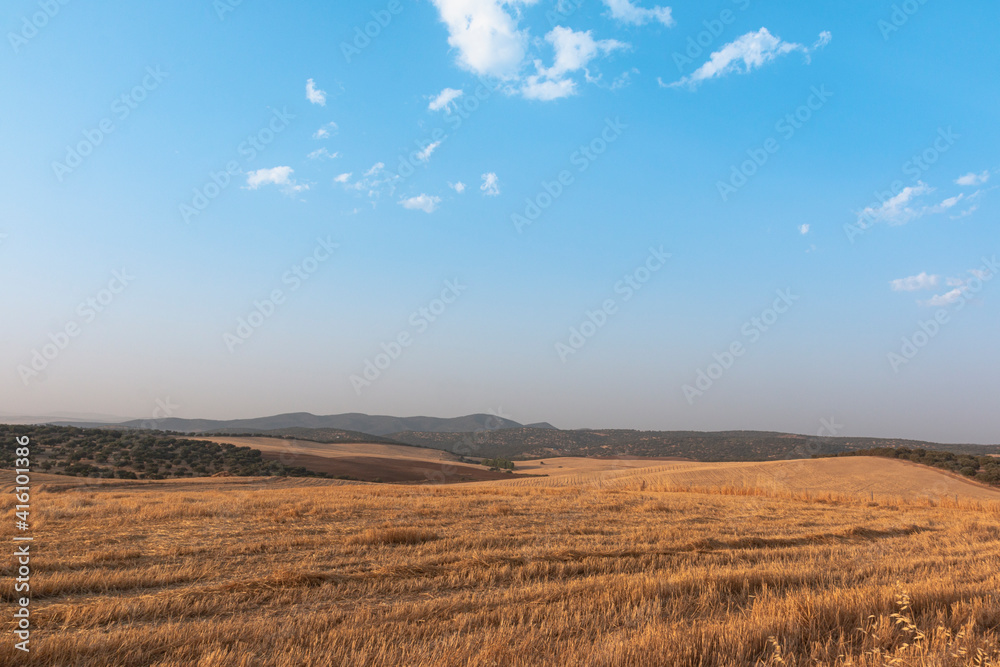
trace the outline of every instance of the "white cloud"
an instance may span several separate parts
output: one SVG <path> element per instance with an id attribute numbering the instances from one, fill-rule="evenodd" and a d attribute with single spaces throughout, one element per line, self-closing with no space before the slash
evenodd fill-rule
<path id="1" fill-rule="evenodd" d="M 444 88 L 428 105 L 428 110 L 437 111 L 444 109 L 449 110 L 454 100 L 463 95 L 463 91 L 450 88 Z"/>
<path id="2" fill-rule="evenodd" d="M 585 68 L 593 58 L 600 54 L 606 54 L 619 49 L 629 48 L 627 44 L 611 39 L 594 41 L 591 31 L 576 31 L 560 26 L 550 31 L 544 38 L 554 47 L 555 55 L 553 66 L 540 72 L 546 76 L 555 79 L 566 73 L 575 71 Z"/>
<path id="3" fill-rule="evenodd" d="M 505 82 L 505 93 L 520 92 L 525 98 L 548 101 L 576 94 L 577 82 L 567 77 L 569 73 L 584 70 L 587 81 L 598 82 L 600 77 L 592 78 L 586 70 L 587 64 L 597 56 L 629 46 L 616 40 L 595 40 L 589 31 L 579 32 L 560 26 L 554 28 L 544 37 L 555 52 L 554 64 L 546 69 L 541 60 L 534 59 L 535 73 L 524 76 L 530 46 L 544 44 L 540 39 L 532 42 L 528 28 L 519 29 L 521 7 L 536 4 L 539 0 L 432 0 L 449 32 L 448 44 L 456 50 L 458 65 L 481 76 L 492 76 Z M 641 9 L 629 1 L 613 0 L 609 5 L 618 15 L 643 22 L 654 19 L 670 23 L 670 8 Z M 431 110 L 447 109 L 463 91 L 446 88 L 428 104 Z M 617 84 L 627 83 L 627 77 Z"/>
<path id="4" fill-rule="evenodd" d="M 918 301 L 918 305 L 929 307 L 940 307 L 952 305 L 960 300 L 970 291 L 973 280 L 978 279 L 984 281 L 990 278 L 990 272 L 979 269 L 971 269 L 967 272 L 974 278 L 949 277 L 944 280 L 944 284 L 952 289 L 942 294 L 938 294 L 925 301 Z M 938 276 L 928 276 L 919 286 L 911 289 L 929 288 L 936 287 L 938 283 Z M 906 279 L 915 282 L 926 274 Z"/>
<path id="5" fill-rule="evenodd" d="M 963 218 L 972 214 L 979 208 L 978 200 L 986 194 L 991 188 L 977 190 L 969 194 L 961 193 L 944 199 L 937 203 L 927 204 L 920 200 L 924 196 L 936 190 L 921 181 L 915 186 L 907 187 L 893 197 L 876 206 L 869 206 L 858 214 L 858 224 L 866 227 L 879 222 L 884 222 L 890 225 L 901 225 L 924 216 L 946 213 L 958 208 L 965 208 L 949 217 L 954 220 Z M 983 175 L 971 175 L 978 179 Z"/>
<path id="6" fill-rule="evenodd" d="M 492 172 L 482 174 L 482 183 L 480 188 L 484 195 L 489 196 L 497 196 L 500 194 L 498 177 L 496 173 Z"/>
<path id="7" fill-rule="evenodd" d="M 294 171 L 290 166 L 280 166 L 268 169 L 266 168 L 247 173 L 247 189 L 257 190 L 261 185 L 273 184 L 281 187 L 282 191 L 288 194 L 296 193 L 308 189 L 308 185 L 296 183 L 291 177 Z"/>
<path id="8" fill-rule="evenodd" d="M 913 208 L 909 205 L 919 197 L 934 190 L 921 181 L 915 186 L 907 186 L 897 195 L 887 200 L 877 207 L 867 207 L 859 215 L 859 224 L 867 225 L 879 222 L 885 222 L 890 225 L 901 225 L 921 216 L 926 212 L 926 207 L 918 209 Z"/>
<path id="9" fill-rule="evenodd" d="M 973 214 L 979 207 L 979 201 L 985 194 L 987 192 L 996 188 L 995 187 L 984 190 L 980 189 L 962 198 L 961 201 L 964 201 L 965 210 L 961 211 L 954 215 L 948 216 L 952 219 L 960 219 Z"/>
<path id="10" fill-rule="evenodd" d="M 917 302 L 921 305 L 932 307 L 939 307 L 951 305 L 959 300 L 962 296 L 965 290 L 963 287 L 958 287 L 944 294 L 936 295 L 929 300 Z"/>
<path id="11" fill-rule="evenodd" d="M 759 31 L 748 33 L 725 45 L 718 51 L 712 53 L 709 60 L 691 74 L 669 85 L 660 83 L 669 87 L 685 85 L 696 86 L 703 81 L 733 73 L 748 73 L 786 54 L 793 52 L 800 52 L 808 56 L 812 50 L 824 47 L 832 38 L 832 34 L 827 31 L 822 32 L 811 49 L 797 43 L 786 42 L 770 33 L 767 29 L 762 27 Z"/>
<path id="12" fill-rule="evenodd" d="M 311 152 L 306 156 L 310 159 L 333 159 L 339 157 L 339 152 L 330 153 L 324 146 L 323 148 L 318 149 Z"/>
<path id="13" fill-rule="evenodd" d="M 921 215 L 928 214 L 942 213 L 952 208 L 960 202 L 965 199 L 964 193 L 956 196 L 945 199 L 937 205 L 926 207 L 921 211 Z"/>
<path id="14" fill-rule="evenodd" d="M 810 225 L 808 224 L 803 224 L 798 227 L 799 231 L 802 235 L 805 235 L 809 233 L 810 229 Z"/>
<path id="15" fill-rule="evenodd" d="M 449 32 L 448 44 L 458 51 L 457 61 L 461 67 L 477 74 L 494 76 L 503 79 L 517 78 L 525 57 L 529 36 L 527 31 L 518 30 L 518 19 L 505 9 L 504 4 L 519 4 L 515 1 L 506 3 L 501 0 L 432 0 Z M 520 0 L 520 4 L 534 4 L 535 0 Z"/>
<path id="16" fill-rule="evenodd" d="M 822 49 L 832 41 L 832 33 L 829 31 L 822 31 L 810 50 L 815 50 Z"/>
<path id="17" fill-rule="evenodd" d="M 459 181 L 453 184 L 449 182 L 448 186 L 456 192 L 460 194 L 463 193 L 466 188 L 466 186 L 463 182 Z"/>
<path id="18" fill-rule="evenodd" d="M 939 284 L 940 276 L 936 275 L 930 275 L 925 272 L 921 272 L 920 274 L 901 279 L 897 279 L 890 281 L 890 286 L 893 291 L 914 291 L 934 288 Z"/>
<path id="19" fill-rule="evenodd" d="M 352 172 L 343 173 L 333 178 L 333 182 L 343 185 L 346 190 L 366 195 L 370 199 L 375 200 L 385 196 L 394 196 L 396 188 L 396 184 L 400 178 L 397 174 L 385 171 L 385 163 L 377 162 L 362 175 L 352 182 Z M 373 207 L 376 202 L 372 201 Z"/>
<path id="20" fill-rule="evenodd" d="M 539 59 L 534 62 L 538 74 L 528 76 L 522 88 L 522 93 L 526 98 L 548 101 L 572 95 L 576 93 L 576 82 L 566 77 L 569 73 L 584 70 L 588 80 L 591 80 L 586 70 L 587 66 L 596 56 L 608 54 L 617 50 L 629 48 L 628 44 L 613 39 L 595 40 L 590 31 L 577 31 L 560 26 L 553 29 L 545 36 L 545 40 L 551 44 L 555 54 L 552 67 L 545 68 Z"/>
<path id="21" fill-rule="evenodd" d="M 626 24 L 633 25 L 643 25 L 651 21 L 657 21 L 667 27 L 674 25 L 670 7 L 654 7 L 650 9 L 639 7 L 630 0 L 603 0 L 604 4 L 608 7 L 612 18 Z"/>
<path id="22" fill-rule="evenodd" d="M 317 104 L 323 106 L 326 104 L 326 95 L 325 91 L 316 88 L 314 80 L 309 78 L 306 84 L 306 99 L 313 104 Z"/>
<path id="23" fill-rule="evenodd" d="M 418 159 L 422 162 L 426 162 L 430 157 L 435 150 L 441 145 L 442 141 L 438 141 L 430 144 L 423 149 L 418 152 L 417 155 Z"/>
<path id="24" fill-rule="evenodd" d="M 399 202 L 404 208 L 412 210 L 421 210 L 427 213 L 433 212 L 437 207 L 441 200 L 439 197 L 420 194 L 421 195 L 405 199 Z"/>
<path id="25" fill-rule="evenodd" d="M 949 217 L 954 220 L 964 218 L 971 215 L 977 211 L 979 207 L 977 203 L 964 210 L 954 215 Z"/>
<path id="26" fill-rule="evenodd" d="M 987 182 L 992 174 L 987 170 L 978 174 L 971 172 L 956 179 L 955 183 L 961 186 L 974 186 L 983 184 Z"/>
<path id="27" fill-rule="evenodd" d="M 940 208 L 946 210 L 951 208 L 955 205 L 960 201 L 964 199 L 965 195 L 960 193 L 959 195 L 944 200 L 939 204 Z"/>
<path id="28" fill-rule="evenodd" d="M 625 87 L 629 85 L 631 81 L 631 75 L 641 73 L 638 69 L 633 67 L 629 70 L 625 71 L 614 79 L 609 87 L 610 90 L 617 90 Z"/>
<path id="29" fill-rule="evenodd" d="M 324 139 L 328 138 L 337 132 L 339 128 L 336 122 L 329 122 L 318 129 L 312 136 L 313 139 Z"/>
<path id="30" fill-rule="evenodd" d="M 558 81 L 542 80 L 540 76 L 536 75 L 532 75 L 527 78 L 526 82 L 522 87 L 521 92 L 526 99 L 533 99 L 543 101 L 550 101 L 574 95 L 576 91 L 576 83 L 570 79 L 563 79 Z"/>

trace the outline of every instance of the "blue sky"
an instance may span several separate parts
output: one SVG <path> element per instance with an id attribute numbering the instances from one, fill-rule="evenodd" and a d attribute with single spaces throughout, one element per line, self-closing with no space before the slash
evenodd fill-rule
<path id="1" fill-rule="evenodd" d="M 840 435 L 901 436 L 953 442 L 998 442 L 998 281 L 993 281 L 1000 175 L 995 2 L 760 3 L 749 0 L 662 5 L 624 0 L 437 0 L 294 4 L 184 0 L 161 6 L 15 1 L 6 16 L 3 79 L 0 250 L 0 414 L 101 413 L 143 418 L 170 416 L 231 418 L 291 411 L 453 415 L 494 410 L 521 422 L 548 420 L 563 428 L 764 429 L 815 433 L 832 418 Z"/>

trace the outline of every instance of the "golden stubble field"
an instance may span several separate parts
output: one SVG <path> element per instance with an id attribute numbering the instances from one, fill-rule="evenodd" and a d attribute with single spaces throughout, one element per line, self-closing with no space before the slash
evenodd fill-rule
<path id="1" fill-rule="evenodd" d="M 887 471 L 873 460 L 858 460 L 853 479 L 841 479 L 842 493 L 812 488 L 844 474 L 821 461 L 794 462 L 794 472 L 751 470 L 744 464 L 698 464 L 707 474 L 670 477 L 670 464 L 573 463 L 553 477 L 455 485 L 383 485 L 317 480 L 225 479 L 89 484 L 47 476 L 35 480 L 32 655 L 26 662 L 4 641 L 0 664 L 131 666 L 369 665 L 584 666 L 807 665 L 1000 665 L 1000 494 L 914 465 Z M 4 493 L 5 526 L 13 524 L 13 501 Z"/>

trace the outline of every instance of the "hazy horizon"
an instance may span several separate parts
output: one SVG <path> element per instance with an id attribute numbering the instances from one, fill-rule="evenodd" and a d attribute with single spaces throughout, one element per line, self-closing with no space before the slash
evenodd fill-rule
<path id="1" fill-rule="evenodd" d="M 1000 361 L 996 219 L 1000 213 L 995 33 L 1000 7 L 992 3 L 924 4 L 897 16 L 892 2 L 766 6 L 739 0 L 662 7 L 653 2 L 399 1 L 284 6 L 187 0 L 144 10 L 141 22 L 124 6 L 65 4 L 31 31 L 38 3 L 18 0 L 10 9 L 7 53 L 0 61 L 10 100 L 0 112 L 5 143 L 0 253 L 0 413 L 28 416 L 70 412 L 154 418 L 169 404 L 171 417 L 229 419 L 293 412 L 449 416 L 495 411 L 523 423 L 547 421 L 561 428 L 630 428 L 648 430 L 758 430 L 816 434 L 831 420 L 841 435 L 989 444 L 1000 443 Z"/>
<path id="2" fill-rule="evenodd" d="M 320 416 L 343 414 L 363 414 L 374 417 L 417 418 L 425 417 L 451 419 L 477 414 L 497 415 L 526 425 L 546 423 L 560 430 L 618 430 L 714 432 L 745 431 L 785 433 L 800 435 L 826 437 L 864 437 L 900 439 L 951 444 L 969 444 L 996 445 L 1000 442 L 951 441 L 915 436 L 906 436 L 895 434 L 880 434 L 865 432 L 852 432 L 834 418 L 819 418 L 815 431 L 794 431 L 771 428 L 753 428 L 739 427 L 700 429 L 673 427 L 652 427 L 642 428 L 634 426 L 599 424 L 567 426 L 544 419 L 538 420 L 523 420 L 504 412 L 492 411 L 484 413 L 434 414 L 342 413 L 337 412 L 321 413 L 294 410 L 274 413 L 220 417 L 196 414 L 182 417 L 170 410 L 172 404 L 161 400 L 151 417 L 110 415 L 89 413 L 55 412 L 33 415 L 0 413 L 0 424 L 7 420 L 50 419 L 67 421 L 119 423 L 140 420 L 148 423 L 148 428 L 157 428 L 157 421 L 167 418 L 161 416 L 170 411 L 170 417 L 186 419 L 222 421 L 243 420 L 289 414 L 305 413 Z"/>

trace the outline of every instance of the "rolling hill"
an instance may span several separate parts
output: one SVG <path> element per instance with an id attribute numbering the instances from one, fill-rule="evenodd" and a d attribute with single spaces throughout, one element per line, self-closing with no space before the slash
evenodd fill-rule
<path id="1" fill-rule="evenodd" d="M 373 482 L 445 483 L 508 479 L 517 475 L 495 471 L 442 450 L 395 444 L 344 441 L 334 442 L 321 442 L 292 439 L 249 436 L 191 436 L 195 440 L 237 447 L 249 447 L 261 452 L 263 459 L 294 468 L 304 468 L 316 473 L 343 479 Z"/>
<path id="2" fill-rule="evenodd" d="M 226 420 L 169 418 L 154 421 L 156 429 L 184 433 L 223 432 L 260 432 L 290 429 L 331 429 L 357 432 L 380 436 L 403 431 L 460 432 L 490 429 L 521 428 L 522 424 L 508 419 L 487 414 L 475 414 L 452 418 L 443 418 L 419 416 L 402 418 L 393 416 L 353 413 L 319 416 L 304 412 L 297 412 L 257 418 Z M 93 426 L 117 426 L 126 428 L 149 429 L 151 422 L 147 420 L 132 420 L 114 424 L 89 424 Z M 77 422 L 59 425 L 82 425 Z M 553 428 L 546 424 L 540 428 Z"/>
<path id="3" fill-rule="evenodd" d="M 759 461 L 808 458 L 876 448 L 920 448 L 981 456 L 1000 453 L 1000 446 L 938 444 L 898 439 L 823 437 L 771 432 L 745 431 L 707 432 L 681 431 L 591 430 L 559 430 L 524 428 L 515 428 L 466 433 L 403 432 L 390 434 L 391 439 L 401 443 L 446 450 L 467 456 L 498 457 L 525 459 L 559 456 L 588 457 L 622 456 L 641 457 L 679 457 L 704 461 Z"/>

